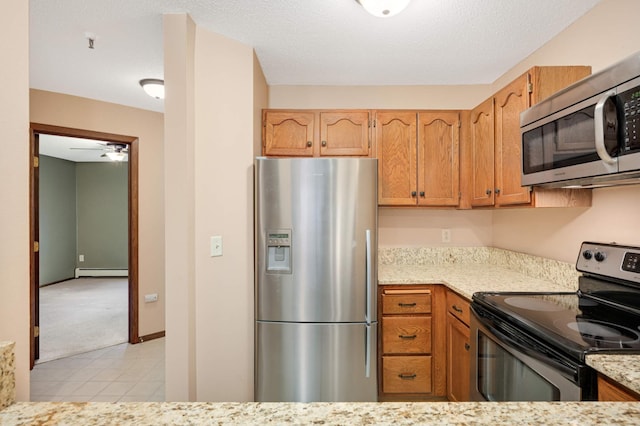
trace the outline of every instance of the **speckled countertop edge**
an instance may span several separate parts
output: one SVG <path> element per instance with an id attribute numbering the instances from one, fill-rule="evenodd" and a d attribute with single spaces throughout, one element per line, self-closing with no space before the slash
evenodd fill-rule
<path id="1" fill-rule="evenodd" d="M 208 424 L 322 424 L 326 425 L 367 424 L 393 425 L 400 424 L 460 425 L 474 424 L 511 425 L 515 424 L 558 425 L 574 424 L 585 425 L 603 425 L 607 424 L 636 425 L 640 422 L 640 403 L 556 402 L 464 403 L 433 402 L 421 403 L 229 403 L 16 403 L 0 412 L 0 425 L 24 425 L 28 424 L 51 425 L 185 425 Z"/>
<path id="2" fill-rule="evenodd" d="M 15 359 L 14 352 L 15 342 L 0 341 L 0 408 L 2 408 L 12 404 L 15 400 Z"/>

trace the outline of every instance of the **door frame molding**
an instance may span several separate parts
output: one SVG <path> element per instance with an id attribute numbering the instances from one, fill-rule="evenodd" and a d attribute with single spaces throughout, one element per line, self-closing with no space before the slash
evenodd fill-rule
<path id="1" fill-rule="evenodd" d="M 128 307 L 128 342 L 134 344 L 140 342 L 139 335 L 139 320 L 138 303 L 139 299 L 138 228 L 138 138 L 137 137 L 36 123 L 31 122 L 30 127 L 30 194 L 29 198 L 30 210 L 30 329 L 30 365 L 32 369 L 35 363 L 35 347 L 36 303 L 39 285 L 37 277 L 34 252 L 33 248 L 38 229 L 39 211 L 35 209 L 36 203 L 35 196 L 38 192 L 36 187 L 37 182 L 33 158 L 38 155 L 36 144 L 36 135 L 43 134 L 98 140 L 129 145 L 128 164 Z"/>

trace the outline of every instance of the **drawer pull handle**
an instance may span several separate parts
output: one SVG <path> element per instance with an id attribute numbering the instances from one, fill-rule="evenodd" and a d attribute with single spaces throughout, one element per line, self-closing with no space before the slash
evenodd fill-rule
<path id="1" fill-rule="evenodd" d="M 409 340 L 411 340 L 417 338 L 417 335 L 415 334 L 413 335 L 399 335 L 398 337 L 402 339 Z"/>
<path id="2" fill-rule="evenodd" d="M 463 309 L 459 308 L 454 304 L 453 306 L 452 304 L 452 309 L 457 312 L 460 313 L 464 312 L 463 311 Z"/>
<path id="3" fill-rule="evenodd" d="M 470 344 L 469 343 L 465 343 L 464 346 L 465 350 L 468 351 L 469 351 L 470 347 Z"/>
<path id="4" fill-rule="evenodd" d="M 415 307 L 417 303 L 415 302 L 411 303 L 399 303 L 397 304 L 401 307 Z"/>
<path id="5" fill-rule="evenodd" d="M 404 380 L 412 380 L 416 378 L 418 376 L 415 374 L 402 373 L 398 375 L 398 377 Z"/>

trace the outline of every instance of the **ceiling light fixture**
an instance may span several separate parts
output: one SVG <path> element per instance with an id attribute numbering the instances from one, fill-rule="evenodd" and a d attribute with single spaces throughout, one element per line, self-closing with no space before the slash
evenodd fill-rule
<path id="1" fill-rule="evenodd" d="M 164 81 L 160 79 L 144 79 L 139 81 L 139 83 L 148 95 L 153 97 L 157 99 L 164 99 L 165 95 L 164 86 Z"/>
<path id="2" fill-rule="evenodd" d="M 403 11 L 409 4 L 410 0 L 355 0 L 368 12 L 377 17 L 391 17 Z"/>
<path id="3" fill-rule="evenodd" d="M 112 161 L 123 161 L 126 157 L 126 153 L 118 151 L 115 151 L 111 152 L 106 152 L 105 155 Z"/>

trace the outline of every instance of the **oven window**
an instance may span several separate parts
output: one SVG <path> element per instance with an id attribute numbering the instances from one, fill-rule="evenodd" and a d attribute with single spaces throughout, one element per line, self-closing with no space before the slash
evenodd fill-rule
<path id="1" fill-rule="evenodd" d="M 478 331 L 478 372 L 477 376 L 478 384 L 478 389 L 487 401 L 560 401 L 560 390 L 520 360 L 512 355 L 483 333 Z"/>

